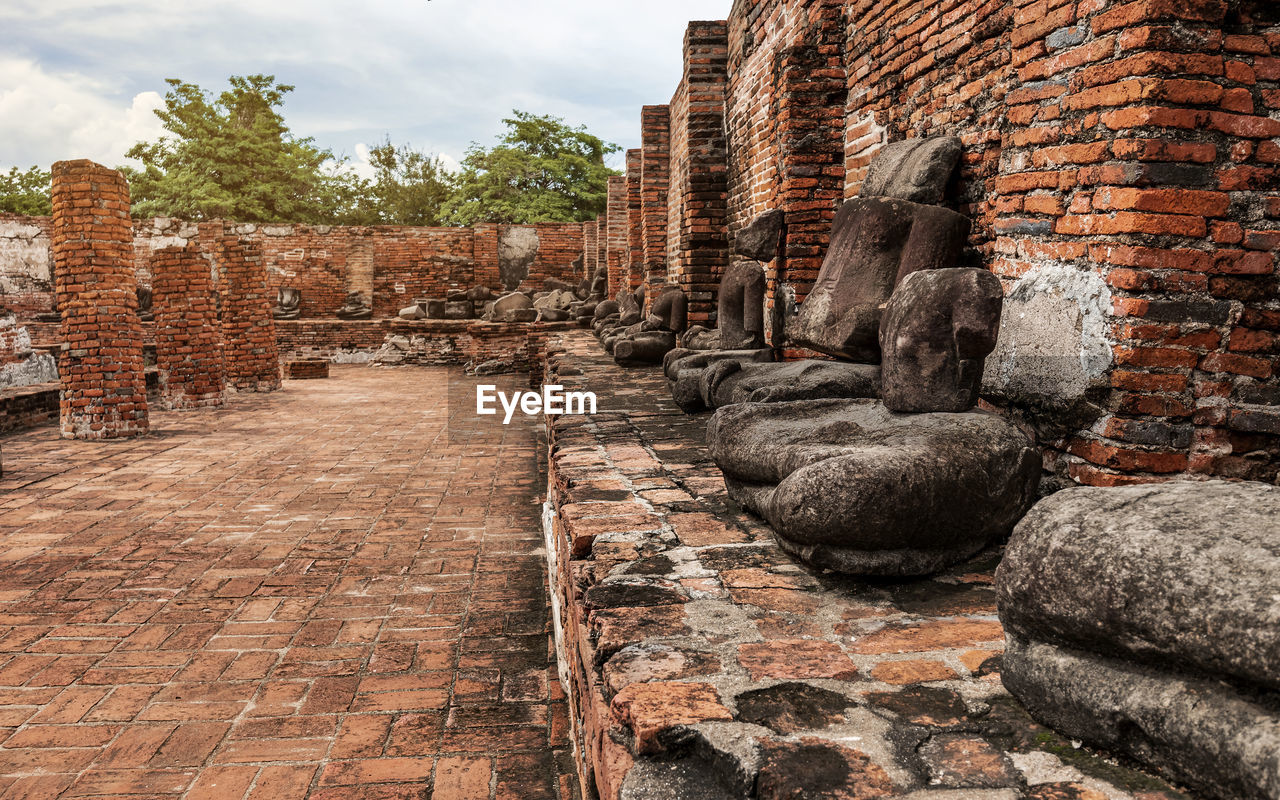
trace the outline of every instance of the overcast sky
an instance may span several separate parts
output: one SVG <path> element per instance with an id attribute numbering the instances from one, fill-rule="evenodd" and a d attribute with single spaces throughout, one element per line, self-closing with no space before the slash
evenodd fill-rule
<path id="1" fill-rule="evenodd" d="M 124 153 L 136 140 L 157 138 L 163 131 L 152 111 L 162 105 L 166 78 L 178 78 L 221 92 L 229 75 L 269 74 L 298 88 L 287 97 L 283 112 L 294 134 L 314 136 L 320 145 L 359 163 L 368 145 L 384 138 L 457 160 L 471 141 L 491 144 L 512 109 L 559 116 L 623 147 L 639 147 L 640 105 L 667 103 L 680 77 L 682 35 L 689 20 L 725 18 L 732 0 L 202 0 L 0 0 L 0 167 L 41 165 L 68 158 L 89 158 L 113 167 L 124 162 Z M 621 153 L 610 164 L 622 167 Z"/>

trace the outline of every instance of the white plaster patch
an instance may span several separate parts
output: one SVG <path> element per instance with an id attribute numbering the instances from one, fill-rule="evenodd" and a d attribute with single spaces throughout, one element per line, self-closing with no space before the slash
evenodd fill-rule
<path id="1" fill-rule="evenodd" d="M 1014 400 L 1069 402 L 1081 399 L 1087 389 L 1101 385 L 1112 363 L 1112 347 L 1107 335 L 1107 320 L 1113 302 L 1109 288 L 1098 273 L 1052 262 L 1034 268 L 1015 284 L 1005 298 L 997 347 L 987 360 L 983 384 L 984 393 Z"/>

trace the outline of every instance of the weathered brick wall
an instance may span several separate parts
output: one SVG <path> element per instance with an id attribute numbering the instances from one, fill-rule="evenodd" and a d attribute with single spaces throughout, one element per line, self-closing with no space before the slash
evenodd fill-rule
<path id="1" fill-rule="evenodd" d="M 218 315 L 217 299 L 208 264 L 193 244 L 174 246 L 155 251 L 151 258 L 155 346 L 160 379 L 162 403 L 171 410 L 217 406 L 224 403 L 225 393 L 222 333 Z"/>
<path id="2" fill-rule="evenodd" d="M 65 438 L 92 439 L 125 438 L 145 434 L 149 428 L 141 327 L 137 315 L 136 279 L 133 261 L 129 188 L 122 174 L 86 160 L 56 162 L 52 167 L 53 249 L 58 268 L 55 277 L 63 346 L 59 359 L 61 435 Z"/>
<path id="3" fill-rule="evenodd" d="M 887 141 L 950 134 L 964 142 L 964 160 L 943 202 L 974 219 L 971 247 L 963 262 L 988 266 L 1005 280 L 1007 299 L 1000 346 L 989 361 L 983 397 L 1036 425 L 1046 449 L 1046 465 L 1060 475 L 1091 484 L 1155 479 L 1189 473 L 1274 479 L 1280 469 L 1280 381 L 1276 376 L 1280 313 L 1275 257 L 1280 240 L 1280 90 L 1280 13 L 1263 0 L 1137 0 L 735 0 L 726 23 L 691 23 L 685 42 L 685 71 L 668 108 L 666 208 L 644 204 L 647 161 L 642 147 L 642 232 L 665 215 L 665 270 L 646 259 L 648 281 L 668 274 L 689 292 L 693 319 L 708 317 L 731 236 L 763 211 L 780 207 L 786 214 L 785 247 L 768 272 L 768 303 L 775 319 L 808 292 L 826 249 L 834 205 L 857 194 L 871 158 Z M 658 159 L 660 135 L 642 115 L 642 140 Z"/>
<path id="4" fill-rule="evenodd" d="M 670 155 L 670 106 L 643 106 L 641 128 L 642 139 L 641 160 L 641 222 L 644 281 L 649 288 L 647 297 L 656 298 L 660 287 L 668 283 L 667 258 L 667 201 L 669 189 Z"/>
<path id="5" fill-rule="evenodd" d="M 715 293 L 728 258 L 728 243 L 726 227 L 727 177 L 727 145 L 724 125 L 728 53 L 727 30 L 725 21 L 698 21 L 689 24 L 684 38 L 684 74 L 670 104 L 670 164 L 668 200 L 668 274 L 681 286 L 689 300 L 689 322 L 707 323 L 715 309 Z"/>
<path id="6" fill-rule="evenodd" d="M 584 236 L 580 223 L 544 223 L 532 226 L 479 225 L 474 228 L 431 228 L 400 226 L 349 227 L 298 225 L 261 225 L 233 223 L 234 233 L 258 243 L 262 253 L 272 303 L 280 287 L 299 288 L 303 318 L 329 318 L 344 304 L 348 291 L 359 291 L 372 301 L 376 316 L 392 316 L 416 297 L 440 297 L 450 291 L 480 285 L 501 288 L 498 247 L 499 236 L 516 228 L 531 227 L 541 243 L 520 289 L 540 289 L 547 277 L 576 282 L 582 278 L 573 263 L 584 254 Z M 49 218 L 0 215 L 0 304 L 25 321 L 53 310 L 52 259 Z M 151 287 L 151 255 L 164 248 L 194 243 L 213 269 L 224 222 L 194 224 L 167 218 L 133 221 L 133 249 L 138 285 Z"/>
<path id="7" fill-rule="evenodd" d="M 628 185 L 626 176 L 611 176 L 608 180 L 608 193 L 605 232 L 606 238 L 605 249 L 609 280 L 609 296 L 616 296 L 617 292 L 630 287 L 626 256 L 629 239 Z"/>
<path id="8" fill-rule="evenodd" d="M 593 220 L 582 223 L 583 251 L 585 277 L 589 278 L 593 276 L 598 266 L 597 237 L 598 223 Z"/>
<path id="9" fill-rule="evenodd" d="M 219 245 L 221 309 L 221 324 L 224 344 L 226 381 L 231 387 L 244 392 L 267 392 L 279 389 L 281 385 L 281 373 L 274 324 L 271 312 L 274 297 L 268 294 L 266 271 L 259 241 L 236 235 L 233 226 L 227 226 Z"/>
<path id="10" fill-rule="evenodd" d="M 628 278 L 628 288 L 634 290 L 644 282 L 643 259 L 643 249 L 644 243 L 642 221 L 642 149 L 631 149 L 626 152 L 627 204 L 627 243 L 625 259 Z"/>

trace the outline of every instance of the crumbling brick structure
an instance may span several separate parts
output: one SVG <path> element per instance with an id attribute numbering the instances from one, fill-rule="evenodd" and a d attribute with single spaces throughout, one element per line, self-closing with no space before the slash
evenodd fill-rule
<path id="1" fill-rule="evenodd" d="M 151 261 L 156 354 L 163 403 L 171 410 L 217 406 L 223 404 L 225 395 L 222 331 L 218 316 L 217 299 L 211 276 L 211 265 L 193 244 L 164 248 L 154 254 Z"/>
<path id="2" fill-rule="evenodd" d="M 670 106 L 643 106 L 641 128 L 642 141 L 641 156 L 641 213 L 642 253 L 644 281 L 648 288 L 647 297 L 654 298 L 658 296 L 658 289 L 668 282 L 667 259 L 667 198 L 669 190 L 670 151 L 669 147 L 670 125 Z"/>
<path id="3" fill-rule="evenodd" d="M 149 429 L 141 327 L 137 314 L 136 276 L 134 271 L 128 183 L 120 173 L 86 160 L 56 162 L 52 167 L 53 239 L 56 287 L 63 345 L 58 367 L 61 382 L 60 403 L 61 435 L 65 438 L 92 439 L 125 438 L 146 434 Z"/>
<path id="4" fill-rule="evenodd" d="M 229 226 L 219 241 L 219 257 L 221 305 L 221 326 L 223 334 L 227 383 L 241 392 L 268 392 L 281 388 L 281 373 L 274 322 L 271 313 L 273 299 L 268 292 L 266 274 L 260 247 L 254 240 L 237 236 Z"/>
<path id="5" fill-rule="evenodd" d="M 629 288 L 636 289 L 644 282 L 643 267 L 642 188 L 642 149 L 631 149 L 626 152 L 627 204 L 627 243 L 625 257 Z"/>
<path id="6" fill-rule="evenodd" d="M 827 247 L 835 204 L 858 195 L 869 162 L 884 144 L 905 138 L 954 134 L 964 145 L 963 163 L 943 202 L 974 220 L 969 249 L 958 266 L 984 265 L 1001 277 L 1007 289 L 1003 329 L 982 387 L 986 401 L 1036 426 L 1049 469 L 1062 478 L 1095 485 L 1160 480 L 1187 473 L 1273 480 L 1280 472 L 1280 304 L 1275 262 L 1280 239 L 1280 121 L 1280 12 L 1261 0 L 1169 2 L 1121 0 L 955 0 L 736 0 L 725 22 L 691 22 L 685 41 L 685 71 L 667 113 L 667 193 L 665 209 L 644 203 L 648 170 L 663 141 L 647 106 L 642 117 L 642 230 L 665 214 L 667 274 L 689 294 L 691 321 L 709 318 L 732 236 L 765 210 L 784 210 L 784 246 L 766 271 L 770 342 L 788 357 L 795 353 L 779 335 L 780 323 L 808 293 Z M 646 281 L 656 280 L 646 238 Z"/>
<path id="7" fill-rule="evenodd" d="M 626 176 L 611 176 L 608 180 L 607 214 L 606 221 L 606 261 L 608 269 L 610 296 L 615 295 L 619 290 L 631 288 L 626 259 L 629 236 L 628 188 Z"/>

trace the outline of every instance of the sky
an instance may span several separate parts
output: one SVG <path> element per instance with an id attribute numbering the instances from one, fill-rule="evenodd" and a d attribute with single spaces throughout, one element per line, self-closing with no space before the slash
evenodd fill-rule
<path id="1" fill-rule="evenodd" d="M 49 165 L 61 159 L 86 158 L 117 167 L 135 141 L 156 139 L 164 132 L 153 111 L 163 106 L 166 78 L 180 78 L 217 94 L 231 75 L 269 74 L 297 88 L 286 97 L 283 114 L 294 135 L 311 137 L 368 175 L 367 148 L 387 138 L 456 163 L 471 142 L 492 145 L 512 109 L 558 116 L 624 148 L 639 147 L 640 106 L 668 102 L 682 73 L 682 35 L 689 20 L 726 18 L 731 0 L 207 0 L 0 0 L 0 169 Z M 610 167 L 623 167 L 622 153 L 610 157 Z"/>

